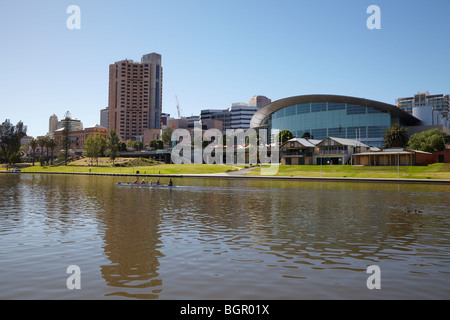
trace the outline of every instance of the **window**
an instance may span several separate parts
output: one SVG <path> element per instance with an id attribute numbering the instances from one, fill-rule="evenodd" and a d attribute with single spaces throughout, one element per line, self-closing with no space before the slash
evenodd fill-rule
<path id="1" fill-rule="evenodd" d="M 285 109 L 285 116 L 289 116 L 297 114 L 296 113 L 296 105 L 291 106 L 287 107 Z"/>
<path id="2" fill-rule="evenodd" d="M 350 139 L 356 139 L 365 138 L 367 137 L 366 128 L 365 126 L 362 126 L 358 127 L 348 127 L 347 130 L 347 138 Z"/>
<path id="3" fill-rule="evenodd" d="M 374 138 L 383 137 L 384 135 L 384 131 L 389 127 L 381 126 L 369 126 L 368 129 L 368 138 Z"/>
<path id="4" fill-rule="evenodd" d="M 328 105 L 328 109 L 329 111 L 338 110 L 345 110 L 346 106 L 344 103 L 330 103 L 329 101 Z"/>
<path id="5" fill-rule="evenodd" d="M 297 105 L 297 114 L 308 113 L 312 112 L 311 111 L 311 108 L 310 103 L 304 103 L 306 104 L 301 104 Z"/>
<path id="6" fill-rule="evenodd" d="M 355 105 L 348 104 L 347 107 L 347 113 L 348 115 L 355 114 L 366 114 L 367 108 L 363 106 Z"/>
<path id="7" fill-rule="evenodd" d="M 327 134 L 327 129 L 312 129 L 311 132 L 312 136 L 314 136 L 314 139 L 318 139 L 318 140 L 326 138 Z"/>
<path id="8" fill-rule="evenodd" d="M 328 131 L 328 136 L 341 138 L 345 138 L 346 136 L 346 132 L 345 128 L 339 127 L 337 128 L 329 128 Z"/>
<path id="9" fill-rule="evenodd" d="M 311 103 L 311 112 L 319 112 L 326 111 L 327 109 L 327 103 L 325 102 L 321 102 L 317 103 Z"/>
<path id="10" fill-rule="evenodd" d="M 381 111 L 374 108 L 372 108 L 368 107 L 367 109 L 367 113 L 372 113 L 370 114 L 377 113 L 382 113 Z"/>

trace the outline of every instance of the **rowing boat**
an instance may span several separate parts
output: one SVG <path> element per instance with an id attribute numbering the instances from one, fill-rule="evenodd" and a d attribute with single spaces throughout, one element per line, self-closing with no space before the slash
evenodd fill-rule
<path id="1" fill-rule="evenodd" d="M 120 183 L 120 182 L 116 184 L 116 186 L 123 187 L 146 187 L 163 188 L 174 188 L 175 186 L 164 185 L 150 184 L 143 184 L 125 183 Z"/>

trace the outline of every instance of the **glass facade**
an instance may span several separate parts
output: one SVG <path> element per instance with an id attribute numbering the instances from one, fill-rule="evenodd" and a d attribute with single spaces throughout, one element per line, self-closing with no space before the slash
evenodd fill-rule
<path id="1" fill-rule="evenodd" d="M 387 113 L 382 112 L 376 109 L 364 106 L 344 103 L 324 102 L 313 102 L 288 106 L 273 113 L 266 119 L 270 129 L 277 130 L 289 130 L 297 137 L 302 137 L 304 133 L 309 133 L 316 139 L 320 140 L 329 136 L 334 137 L 352 139 L 356 139 L 368 145 L 381 147 L 383 144 L 384 131 L 391 127 L 391 116 Z"/>

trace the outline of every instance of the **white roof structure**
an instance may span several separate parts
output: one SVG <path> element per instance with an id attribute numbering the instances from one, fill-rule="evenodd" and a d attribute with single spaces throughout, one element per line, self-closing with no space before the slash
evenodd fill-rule
<path id="1" fill-rule="evenodd" d="M 314 146 L 322 141 L 320 140 L 309 139 L 301 138 L 294 138 L 289 140 L 285 143 L 290 142 L 297 142 L 306 147 L 316 147 Z"/>
<path id="2" fill-rule="evenodd" d="M 357 147 L 361 147 L 360 146 L 369 148 L 370 147 L 361 142 L 357 140 L 352 139 L 338 138 L 332 137 L 328 137 L 324 139 L 320 142 L 330 139 L 336 142 L 337 142 L 342 145 Z"/>

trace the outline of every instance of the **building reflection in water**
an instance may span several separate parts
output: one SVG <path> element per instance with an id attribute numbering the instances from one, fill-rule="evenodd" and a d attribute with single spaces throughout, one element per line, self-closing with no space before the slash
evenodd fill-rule
<path id="1" fill-rule="evenodd" d="M 161 190 L 137 189 L 131 188 L 126 190 L 111 191 L 109 194 L 116 198 L 109 198 L 105 203 L 105 212 L 104 221 L 105 225 L 104 238 L 104 252 L 111 263 L 100 267 L 107 285 L 117 289 L 117 291 L 106 295 L 114 295 L 144 299 L 157 299 L 162 289 L 162 280 L 159 276 L 158 269 L 160 264 L 158 259 L 164 256 L 159 249 L 161 245 L 159 228 L 160 220 L 160 210 L 159 197 L 153 193 Z"/>

